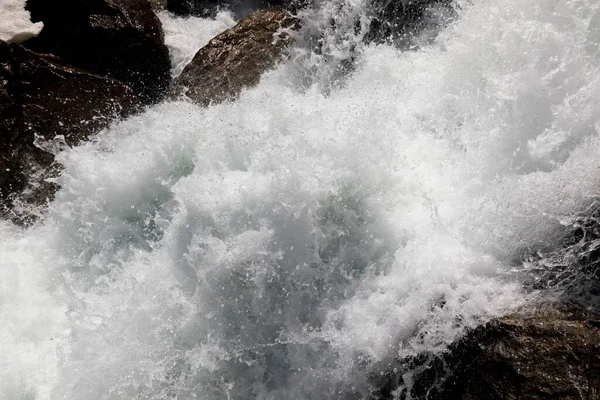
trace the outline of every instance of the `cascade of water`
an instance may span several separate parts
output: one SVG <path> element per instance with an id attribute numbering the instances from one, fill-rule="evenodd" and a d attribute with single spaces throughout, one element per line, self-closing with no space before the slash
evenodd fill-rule
<path id="1" fill-rule="evenodd" d="M 463 3 L 458 16 L 434 41 L 416 51 L 404 52 L 389 44 L 360 45 L 360 62 L 341 85 L 322 89 L 336 79 L 329 66 L 355 53 L 369 21 L 363 1 L 335 0 L 305 12 L 304 30 L 289 62 L 266 74 L 256 88 L 245 91 L 237 101 L 204 108 L 185 102 L 166 102 L 110 127 L 91 142 L 56 155 L 65 168 L 57 195 L 44 220 L 26 230 L 0 220 L 0 399 L 162 399 L 166 398 L 237 399 L 362 399 L 377 391 L 378 377 L 394 365 L 396 359 L 425 352 L 439 352 L 468 329 L 522 305 L 528 298 L 517 275 L 510 274 L 524 254 L 556 244 L 565 230 L 561 222 L 585 209 L 598 194 L 600 136 L 599 5 L 592 1 L 511 0 Z M 326 32 L 314 53 L 307 45 L 315 31 Z M 188 45 L 171 39 L 183 60 Z M 408 385 L 412 371 L 399 370 Z"/>

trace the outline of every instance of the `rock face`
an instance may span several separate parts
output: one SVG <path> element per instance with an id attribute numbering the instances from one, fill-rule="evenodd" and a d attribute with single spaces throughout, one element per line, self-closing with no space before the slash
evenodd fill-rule
<path id="1" fill-rule="evenodd" d="M 580 309 L 568 309 L 563 306 L 545 304 L 531 311 L 492 320 L 487 324 L 476 329 L 450 347 L 448 353 L 438 356 L 424 354 L 411 360 L 402 360 L 396 370 L 388 376 L 388 382 L 380 382 L 381 391 L 376 395 L 377 399 L 480 400 L 524 400 L 557 399 L 585 400 L 600 399 L 600 314 Z M 396 371 L 414 370 L 407 380 Z"/>
<path id="2" fill-rule="evenodd" d="M 43 180 L 52 174 L 50 167 L 53 162 L 53 156 L 34 145 L 35 138 L 50 139 L 62 134 L 67 145 L 75 145 L 106 125 L 116 117 L 123 117 L 137 110 L 139 106 L 139 101 L 129 86 L 122 82 L 67 66 L 55 57 L 36 54 L 17 44 L 0 43 L 0 214 L 6 214 L 11 207 L 12 196 L 21 194 L 24 201 L 40 205 L 52 196 L 55 186 Z"/>
<path id="3" fill-rule="evenodd" d="M 540 305 L 534 310 L 494 320 L 472 332 L 450 348 L 450 352 L 442 359 L 438 359 L 423 373 L 413 392 L 423 395 L 428 389 L 432 395 L 428 398 L 439 399 L 453 398 L 469 400 L 480 399 L 600 399 L 600 251 L 598 247 L 600 236 L 600 207 L 591 212 L 572 219 L 572 231 L 566 235 L 562 246 L 548 254 L 537 253 L 529 258 L 527 272 L 531 279 L 525 286 L 548 294 L 553 303 Z M 432 381 L 442 383 L 432 391 Z"/>
<path id="4" fill-rule="evenodd" d="M 454 0 L 410 0 L 406 1 L 398 0 L 369 0 L 369 6 L 371 13 L 371 23 L 365 38 L 366 42 L 374 42 L 378 43 L 387 42 L 393 42 L 401 46 L 405 45 L 409 45 L 414 36 L 426 29 L 429 25 L 437 31 L 440 25 L 453 14 L 452 4 Z M 433 8 L 443 12 L 435 17 L 431 11 Z"/>
<path id="5" fill-rule="evenodd" d="M 265 9 L 257 12 L 242 20 L 239 24 L 217 36 L 198 52 L 192 61 L 174 82 L 174 90 L 176 94 L 183 93 L 193 101 L 203 105 L 236 98 L 243 89 L 257 84 L 263 72 L 275 66 L 282 56 L 285 48 L 290 42 L 290 36 L 286 34 L 276 35 L 281 28 L 293 28 L 297 21 L 284 10 L 280 9 Z"/>
<path id="6" fill-rule="evenodd" d="M 529 315 L 518 315 L 495 320 L 474 332 L 460 343 L 454 351 L 455 356 L 461 356 L 455 375 L 444 384 L 440 398 L 452 398 L 469 400 L 484 399 L 600 399 L 600 316 L 579 311 L 573 312 L 548 307 Z"/>
<path id="7" fill-rule="evenodd" d="M 418 372 L 412 377 L 411 397 L 419 399 L 461 399 L 466 400 L 487 399 L 491 400 L 576 399 L 587 400 L 600 398 L 600 251 L 598 247 L 600 235 L 600 207 L 592 212 L 573 219 L 573 229 L 565 237 L 563 245 L 548 254 L 537 253 L 528 259 L 527 273 L 532 281 L 525 280 L 525 287 L 545 293 L 553 302 L 535 305 L 514 315 L 496 319 L 474 330 L 449 348 L 448 353 L 441 356 L 427 355 L 399 362 Z M 407 382 L 392 372 L 383 394 L 389 395 Z M 402 393 L 406 398 L 408 394 L 406 386 Z"/>
<path id="8" fill-rule="evenodd" d="M 289 0 L 167 0 L 167 9 L 177 15 L 187 16 L 191 15 L 196 16 L 206 17 L 214 15 L 220 9 L 226 9 L 232 11 L 237 18 L 244 17 L 256 10 L 277 6 L 282 6 L 292 2 Z"/>
<path id="9" fill-rule="evenodd" d="M 35 52 L 54 54 L 73 66 L 117 79 L 127 83 L 146 104 L 152 103 L 161 99 L 170 84 L 170 62 L 168 50 L 164 43 L 164 35 L 161 24 L 148 0 L 27 0 L 26 8 L 31 14 L 32 22 L 44 22 L 44 27 L 38 37 L 22 43 Z"/>

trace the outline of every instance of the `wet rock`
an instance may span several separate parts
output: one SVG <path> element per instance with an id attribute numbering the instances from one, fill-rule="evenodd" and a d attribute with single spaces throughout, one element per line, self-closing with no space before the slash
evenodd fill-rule
<path id="1" fill-rule="evenodd" d="M 434 37 L 443 25 L 455 15 L 452 5 L 454 0 L 370 0 L 369 5 L 371 20 L 369 28 L 365 36 L 365 41 L 369 43 L 373 42 L 378 43 L 391 42 L 400 47 L 409 47 L 415 44 L 415 39 L 425 31 L 429 30 Z"/>
<path id="2" fill-rule="evenodd" d="M 149 0 L 149 1 L 154 9 L 157 10 L 162 10 L 166 8 L 167 4 L 167 0 Z"/>
<path id="3" fill-rule="evenodd" d="M 491 400 L 586 399 L 600 399 L 600 314 L 585 310 L 545 304 L 528 311 L 496 319 L 470 332 L 467 336 L 450 346 L 447 353 L 441 355 L 423 354 L 414 358 L 400 361 L 387 377 L 388 382 L 381 382 L 376 398 L 383 399 L 478 400 L 482 399 Z"/>
<path id="4" fill-rule="evenodd" d="M 532 313 L 511 316 L 495 320 L 473 332 L 453 350 L 461 359 L 454 374 L 443 386 L 437 398 L 483 399 L 596 399 L 600 398 L 600 316 L 580 310 L 568 311 L 548 306 Z"/>
<path id="5" fill-rule="evenodd" d="M 283 6 L 293 2 L 290 0 L 167 0 L 167 10 L 177 15 L 186 16 L 190 15 L 204 17 L 214 16 L 219 9 L 230 10 L 238 18 L 242 18 L 257 10 L 279 6 Z"/>
<path id="6" fill-rule="evenodd" d="M 572 227 L 566 238 L 564 245 L 559 249 L 548 254 L 539 252 L 528 258 L 526 263 L 528 276 L 527 286 L 540 291 L 550 291 L 557 293 L 556 298 L 563 304 L 578 308 L 591 310 L 600 314 L 600 208 L 597 208 L 589 214 L 580 215 L 570 221 Z"/>
<path id="7" fill-rule="evenodd" d="M 46 180 L 54 175 L 53 155 L 35 145 L 36 137 L 38 143 L 60 137 L 60 142 L 72 147 L 110 123 L 115 118 L 123 117 L 136 111 L 139 106 L 139 101 L 129 86 L 122 82 L 70 67 L 55 57 L 36 54 L 17 44 L 9 44 L 0 40 L 0 215 L 15 214 L 15 200 L 31 204 L 42 204 L 54 194 L 56 186 Z"/>
<path id="8" fill-rule="evenodd" d="M 73 66 L 117 79 L 127 83 L 147 105 L 161 99 L 170 84 L 170 62 L 168 50 L 164 43 L 164 35 L 161 24 L 148 0 L 27 0 L 26 8 L 31 14 L 32 22 L 42 21 L 45 25 L 38 37 L 23 43 L 27 47 L 39 53 L 50 53 L 60 57 Z"/>
<path id="9" fill-rule="evenodd" d="M 451 345 L 444 354 L 421 354 L 415 357 L 398 360 L 389 367 L 387 373 L 373 380 L 376 399 L 461 399 L 465 400 L 486 399 L 492 400 L 509 399 L 600 399 L 600 205 L 595 201 L 580 215 L 561 220 L 566 228 L 561 246 L 549 252 L 537 251 L 526 259 L 519 269 L 519 279 L 524 283 L 524 290 L 535 290 L 546 301 L 530 305 L 516 314 L 496 319 L 471 331 L 464 337 Z"/>
<path id="10" fill-rule="evenodd" d="M 293 28 L 297 22 L 289 13 L 281 9 L 265 9 L 257 12 L 242 20 L 239 24 L 217 36 L 198 52 L 192 61 L 175 81 L 173 90 L 175 94 L 184 94 L 193 101 L 203 105 L 236 98 L 243 89 L 257 84 L 263 72 L 275 66 L 282 58 L 285 47 L 289 44 L 291 39 L 289 35 L 279 29 Z"/>

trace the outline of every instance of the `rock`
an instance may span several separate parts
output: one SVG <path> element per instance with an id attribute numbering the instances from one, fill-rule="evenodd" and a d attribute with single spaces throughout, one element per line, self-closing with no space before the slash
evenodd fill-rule
<path id="1" fill-rule="evenodd" d="M 371 17 L 371 22 L 364 41 L 374 43 L 392 42 L 401 47 L 406 47 L 411 45 L 416 37 L 428 28 L 436 32 L 440 30 L 442 25 L 454 15 L 454 11 L 452 7 L 453 0 L 369 0 L 369 6 Z"/>
<path id="2" fill-rule="evenodd" d="M 495 320 L 473 332 L 453 350 L 461 359 L 452 378 L 445 383 L 439 398 L 454 398 L 467 400 L 486 399 L 600 399 L 600 316 L 579 310 L 567 311 L 549 306 L 530 314 L 515 315 Z"/>
<path id="3" fill-rule="evenodd" d="M 561 248 L 548 254 L 538 253 L 531 256 L 527 260 L 529 280 L 526 285 L 536 290 L 559 292 L 558 300 L 563 304 L 600 313 L 600 246 L 600 207 L 589 214 L 578 216 L 571 221 L 572 227 L 566 237 L 565 242 Z"/>
<path id="4" fill-rule="evenodd" d="M 42 24 L 40 23 L 33 24 L 30 20 L 30 15 L 24 8 L 25 0 L 0 0 L 0 21 L 3 21 L 0 25 L 0 40 L 8 41 L 17 43 L 36 36 L 38 35 L 42 28 Z"/>
<path id="5" fill-rule="evenodd" d="M 73 66 L 117 79 L 129 84 L 142 100 L 147 104 L 160 100 L 165 93 L 170 83 L 170 62 L 168 50 L 164 43 L 164 35 L 161 24 L 148 0 L 27 0 L 26 8 L 31 14 L 31 20 L 35 22 L 42 21 L 45 25 L 38 37 L 22 43 L 35 52 L 54 54 Z"/>
<path id="6" fill-rule="evenodd" d="M 480 400 L 584 399 L 600 399 L 600 314 L 586 310 L 550 304 L 544 304 L 533 309 L 509 316 L 495 319 L 471 332 L 454 344 L 442 355 L 423 354 L 414 358 L 400 361 L 387 376 L 387 382 L 378 381 L 380 390 L 375 398 L 381 399 Z"/>
<path id="7" fill-rule="evenodd" d="M 600 247 L 600 206 L 570 220 L 571 227 L 565 234 L 562 245 L 548 253 L 538 252 L 528 257 L 521 270 L 525 290 L 535 290 L 552 302 L 529 305 L 527 309 L 513 315 L 495 319 L 469 332 L 466 336 L 450 346 L 447 352 L 441 355 L 425 354 L 410 359 L 398 360 L 384 380 L 375 383 L 381 389 L 379 398 L 392 398 L 392 393 L 399 394 L 394 398 L 433 399 L 491 400 L 530 399 L 600 399 Z"/>
<path id="8" fill-rule="evenodd" d="M 484 326 L 478 328 L 450 348 L 449 353 L 431 363 L 422 375 L 413 392 L 424 394 L 434 381 L 441 383 L 430 398 L 484 399 L 600 399 L 600 250 L 598 246 L 600 235 L 600 207 L 575 218 L 571 221 L 572 227 L 564 238 L 562 246 L 547 254 L 539 252 L 528 258 L 525 271 L 531 278 L 525 280 L 525 287 L 539 291 L 552 299 L 552 303 L 540 304 L 532 310 L 493 320 Z"/>
<path id="9" fill-rule="evenodd" d="M 107 77 L 97 75 L 68 66 L 55 57 L 36 54 L 17 44 L 9 44 L 0 40 L 0 172 L 0 214 L 6 215 L 14 206 L 13 202 L 17 197 L 29 204 L 44 204 L 47 198 L 51 198 L 56 187 L 44 180 L 52 174 L 53 155 L 37 147 L 34 143 L 36 137 L 48 140 L 62 135 L 65 145 L 73 146 L 109 124 L 114 118 L 124 117 L 136 111 L 140 103 L 130 87 L 124 83 Z"/>
<path id="10" fill-rule="evenodd" d="M 167 10 L 177 15 L 186 16 L 196 16 L 205 17 L 214 16 L 218 10 L 222 9 L 229 10 L 238 18 L 242 18 L 257 10 L 278 6 L 283 6 L 293 1 L 288 0 L 167 0 Z"/>
<path id="11" fill-rule="evenodd" d="M 167 0 L 149 0 L 150 3 L 155 10 L 163 10 L 165 9 L 167 4 Z"/>
<path id="12" fill-rule="evenodd" d="M 243 89 L 257 84 L 263 72 L 275 66 L 282 57 L 285 47 L 289 44 L 291 39 L 288 33 L 276 34 L 283 28 L 293 28 L 298 21 L 283 9 L 265 9 L 257 12 L 249 16 L 232 28 L 215 37 L 204 47 L 198 52 L 191 62 L 174 82 L 174 94 L 183 93 L 193 101 L 203 105 L 220 102 L 230 99 L 235 99 Z"/>

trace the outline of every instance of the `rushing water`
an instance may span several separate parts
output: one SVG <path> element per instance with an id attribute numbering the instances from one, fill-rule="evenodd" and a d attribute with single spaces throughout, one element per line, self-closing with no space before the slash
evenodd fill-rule
<path id="1" fill-rule="evenodd" d="M 516 270 L 525 254 L 557 246 L 569 218 L 587 208 L 598 194 L 600 177 L 600 5 L 590 0 L 491 0 L 461 3 L 456 18 L 433 40 L 430 35 L 416 50 L 402 52 L 392 45 L 361 45 L 339 29 L 323 37 L 319 54 L 307 53 L 310 31 L 301 32 L 291 60 L 265 75 L 258 87 L 244 92 L 236 102 L 203 108 L 183 101 L 159 104 L 102 132 L 96 140 L 57 154 L 65 169 L 59 180 L 62 187 L 43 220 L 28 230 L 0 220 L 0 399 L 363 399 L 375 389 L 376 377 L 394 366 L 394 360 L 424 352 L 440 352 L 467 329 L 523 305 L 528 299 Z M 214 20 L 175 20 L 163 14 L 174 56 L 174 75 L 198 47 L 181 34 L 183 26 L 198 26 L 198 42 L 232 23 L 223 13 Z M 305 30 L 325 25 L 319 13 L 341 18 L 367 18 L 361 1 L 347 1 L 312 14 Z M 354 66 L 340 81 L 329 68 L 353 52 Z M 408 385 L 411 371 L 400 371 Z"/>

